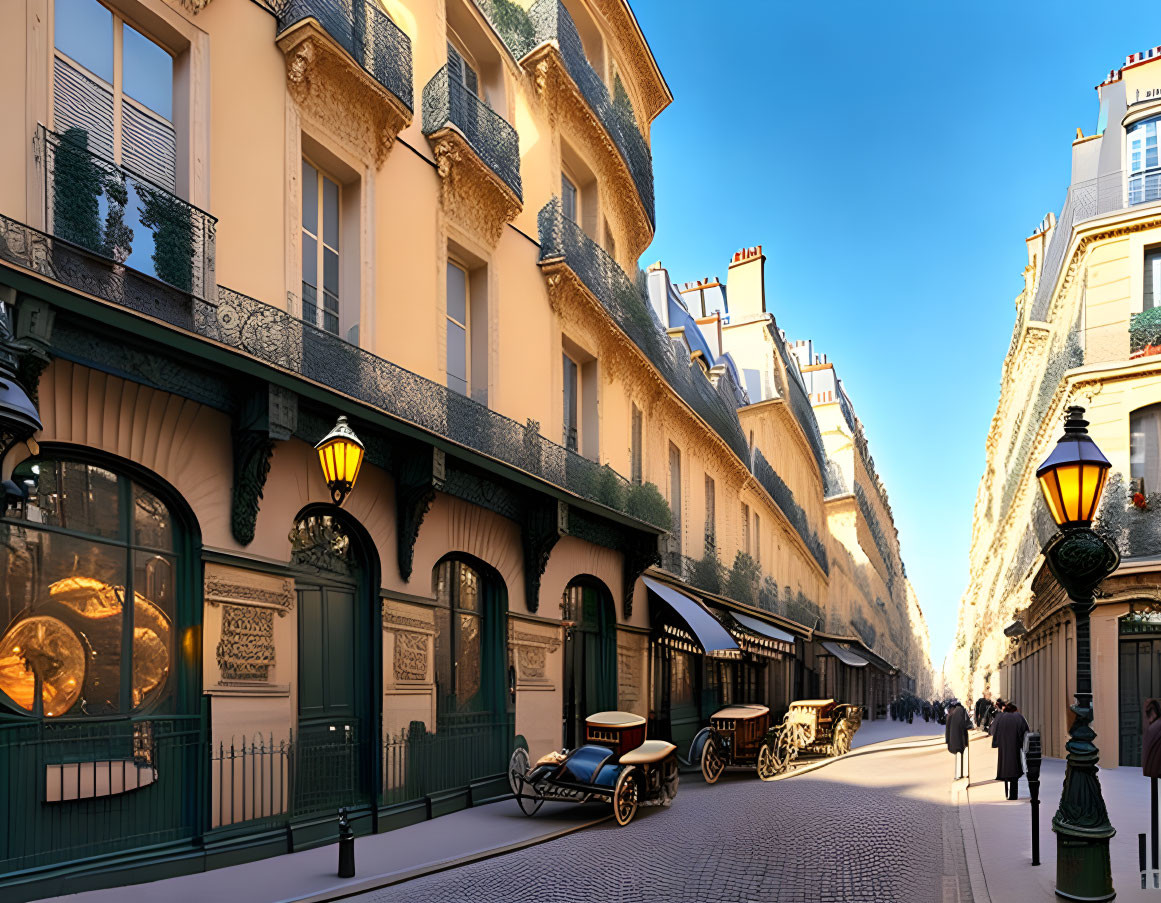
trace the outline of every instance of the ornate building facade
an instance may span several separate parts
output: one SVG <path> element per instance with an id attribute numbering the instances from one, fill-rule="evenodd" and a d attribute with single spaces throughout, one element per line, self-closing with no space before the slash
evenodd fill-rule
<path id="1" fill-rule="evenodd" d="M 337 807 L 348 806 L 356 832 L 382 831 L 505 794 L 507 756 L 520 744 L 535 755 L 572 743 L 586 713 L 614 707 L 648 716 L 652 734 L 684 742 L 721 702 L 767 702 L 776 712 L 802 693 L 840 692 L 877 714 L 883 694 L 924 677 L 926 659 L 831 616 L 838 546 L 830 533 L 826 454 L 799 368 L 772 320 L 759 327 L 769 387 L 751 399 L 742 378 L 657 307 L 679 293 L 635 264 L 655 233 L 650 124 L 673 98 L 631 10 L 623 0 L 352 0 L 17 0 L 0 7 L 0 52 L 13 85 L 0 144 L 0 372 L 29 392 L 39 425 L 30 439 L 4 435 L 0 626 L 0 781 L 14 817 L 0 825 L 0 877 L 7 900 L 93 885 L 141 880 L 142 855 L 164 875 L 333 842 Z M 345 502 L 328 492 L 314 447 L 342 416 L 362 440 L 366 459 Z M 703 614 L 726 629 L 705 636 Z"/>
<path id="2" fill-rule="evenodd" d="M 1091 624 L 1095 719 L 1102 767 L 1140 764 L 1141 702 L 1161 691 L 1156 652 L 1161 642 L 1158 505 L 1161 476 L 1157 427 L 1161 387 L 1157 312 L 1161 274 L 1161 168 L 1157 148 L 1161 119 L 1161 49 L 1133 55 L 1098 86 L 1099 110 L 1096 132 L 1086 136 L 1079 128 L 1072 144 L 1072 178 L 1060 216 L 1049 213 L 1028 239 L 1023 291 L 1016 297 L 1016 322 L 1002 371 L 1000 398 L 987 440 L 986 463 L 974 509 L 969 586 L 962 599 L 955 645 L 948 663 L 948 678 L 964 699 L 986 693 L 1016 701 L 1034 729 L 1041 730 L 1047 755 L 1063 756 L 1075 674 L 1074 622 L 1062 590 L 1049 574 L 1039 551 L 1055 529 L 1041 498 L 1034 472 L 1061 434 L 1064 409 L 1073 404 L 1084 405 L 1094 438 L 1113 466 L 1095 528 L 1118 544 L 1121 566 L 1100 588 Z"/>

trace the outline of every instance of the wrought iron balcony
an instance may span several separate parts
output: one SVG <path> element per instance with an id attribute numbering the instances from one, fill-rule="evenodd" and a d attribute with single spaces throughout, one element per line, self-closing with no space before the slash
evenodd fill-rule
<path id="1" fill-rule="evenodd" d="M 44 154 L 44 189 L 47 232 L 112 262 L 108 277 L 115 280 L 131 268 L 202 300 L 214 293 L 214 244 L 215 218 L 177 197 L 170 191 L 88 150 L 88 134 L 81 128 L 71 128 L 62 136 L 41 127 L 38 138 Z"/>
<path id="2" fill-rule="evenodd" d="M 414 110 L 411 41 L 372 0 L 267 0 L 277 18 L 279 35 L 283 34 L 300 23 L 313 19 L 360 67 L 403 104 L 408 111 Z"/>
<path id="3" fill-rule="evenodd" d="M 753 451 L 753 474 L 793 526 L 823 571 L 829 574 L 829 563 L 825 544 L 811 527 L 807 515 L 795 499 L 793 493 L 757 448 Z"/>
<path id="4" fill-rule="evenodd" d="M 430 138 L 449 128 L 455 129 L 461 134 L 477 157 L 509 188 L 518 200 L 522 200 L 519 145 L 517 133 L 513 127 L 455 78 L 450 78 L 446 63 L 425 86 L 422 97 L 423 133 Z"/>
<path id="5" fill-rule="evenodd" d="M 637 519 L 661 516 L 630 514 L 631 486 L 621 475 L 543 437 L 535 420 L 520 424 L 451 390 L 351 344 L 280 309 L 220 286 L 213 300 L 173 290 L 151 278 L 71 243 L 59 240 L 0 215 L 0 260 L 149 316 L 345 394 L 405 422 L 511 466 L 580 497 Z"/>
<path id="6" fill-rule="evenodd" d="M 655 229 L 655 204 L 651 152 L 637 125 L 627 98 L 615 101 L 599 75 L 593 69 L 586 58 L 580 37 L 571 16 L 559 0 L 537 0 L 526 14 L 512 0 L 475 0 L 476 5 L 493 26 L 515 58 L 522 61 L 541 45 L 552 44 L 558 49 L 568 75 L 617 150 L 629 171 L 650 226 Z"/>
<path id="7" fill-rule="evenodd" d="M 645 295 L 642 287 L 633 281 L 609 255 L 587 236 L 577 224 L 563 215 L 559 198 L 554 198 L 538 214 L 541 266 L 562 262 L 601 304 L 616 324 L 650 360 L 674 390 L 730 447 L 742 462 L 749 461 L 749 448 L 734 407 L 710 382 L 698 365 L 677 354 Z"/>

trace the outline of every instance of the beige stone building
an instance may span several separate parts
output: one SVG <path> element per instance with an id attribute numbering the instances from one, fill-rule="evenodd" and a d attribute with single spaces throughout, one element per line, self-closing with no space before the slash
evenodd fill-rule
<path id="1" fill-rule="evenodd" d="M 1096 527 L 1119 546 L 1121 566 L 1099 589 L 1091 623 L 1095 721 L 1102 767 L 1140 764 L 1141 701 L 1161 691 L 1157 654 L 1161 644 L 1158 507 L 1161 472 L 1157 427 L 1161 387 L 1157 309 L 1161 288 L 1161 170 L 1157 149 L 1161 118 L 1161 49 L 1131 56 L 1098 86 L 1099 111 L 1096 131 L 1086 136 L 1079 128 L 1072 144 L 1072 178 L 1060 217 L 1048 214 L 1027 240 L 1028 259 L 1010 347 L 1002 366 L 1000 398 L 987 440 L 986 469 L 980 481 L 974 513 L 969 586 L 964 594 L 948 676 L 958 694 L 974 699 L 983 693 L 1015 700 L 1033 728 L 1042 731 L 1046 755 L 1063 756 L 1075 677 L 1074 622 L 1062 590 L 1048 572 L 1039 550 L 1055 530 L 1040 496 L 1034 473 L 1062 432 L 1063 412 L 1071 403 L 1085 406 L 1092 436 L 1113 465 Z"/>
<path id="2" fill-rule="evenodd" d="M 739 321 L 720 324 L 716 352 L 663 273 L 639 273 L 636 261 L 656 232 L 649 128 L 673 98 L 634 16 L 624 0 L 13 0 L 0 5 L 0 63 L 9 86 L 0 138 L 0 400 L 30 395 L 31 407 L 0 409 L 4 514 L 0 521 L 0 792 L 14 817 L 0 823 L 0 880 L 6 900 L 125 881 L 286 852 L 334 840 L 336 808 L 348 806 L 356 832 L 383 831 L 505 793 L 508 755 L 520 743 L 535 755 L 575 743 L 585 714 L 615 707 L 649 717 L 651 733 L 683 744 L 722 702 L 767 702 L 777 713 L 795 696 L 833 691 L 878 713 L 886 693 L 927 679 L 918 605 L 907 595 L 896 545 L 870 556 L 868 516 L 834 535 L 828 458 L 798 363 L 765 308 L 761 267 L 738 262 Z M 313 448 L 344 416 L 366 451 L 354 488 L 336 505 Z M 888 639 L 897 600 L 907 606 L 911 642 Z M 725 360 L 736 338 L 739 365 L 762 372 L 762 392 L 748 395 L 746 374 Z M 859 630 L 855 612 L 877 597 L 889 612 L 864 614 L 876 635 Z M 869 508 L 893 536 L 884 496 Z"/>

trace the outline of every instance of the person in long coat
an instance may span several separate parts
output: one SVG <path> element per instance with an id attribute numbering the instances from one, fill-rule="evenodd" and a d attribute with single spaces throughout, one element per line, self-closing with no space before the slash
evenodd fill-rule
<path id="1" fill-rule="evenodd" d="M 1006 798 L 1015 801 L 1018 797 L 1018 780 L 1023 774 L 1021 754 L 1024 737 L 1029 731 L 1029 727 L 1024 717 L 1010 701 L 1004 708 L 1004 711 L 996 716 L 992 726 L 992 746 L 998 750 L 997 763 L 997 780 L 1003 780 L 1005 784 Z"/>
<path id="2" fill-rule="evenodd" d="M 968 713 L 958 701 L 952 701 L 946 716 L 945 741 L 949 752 L 955 755 L 955 780 L 964 778 L 964 754 L 968 744 Z"/>

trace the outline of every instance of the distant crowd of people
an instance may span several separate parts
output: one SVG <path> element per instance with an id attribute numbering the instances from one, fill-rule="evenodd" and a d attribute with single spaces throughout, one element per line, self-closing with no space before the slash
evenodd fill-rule
<path id="1" fill-rule="evenodd" d="M 892 720 L 913 723 L 917 716 L 928 722 L 934 720 L 945 726 L 945 738 L 948 750 L 956 756 L 956 780 L 965 776 L 965 753 L 968 747 L 968 730 L 973 726 L 988 733 L 992 738 L 992 746 L 998 750 L 996 779 L 1004 782 L 1006 799 L 1013 800 L 1018 799 L 1018 780 L 1025 773 L 1022 754 L 1025 735 L 1030 731 L 1029 725 L 1014 703 L 985 695 L 977 699 L 970 714 L 957 699 L 926 700 L 909 693 L 902 693 L 888 705 L 888 712 Z"/>

